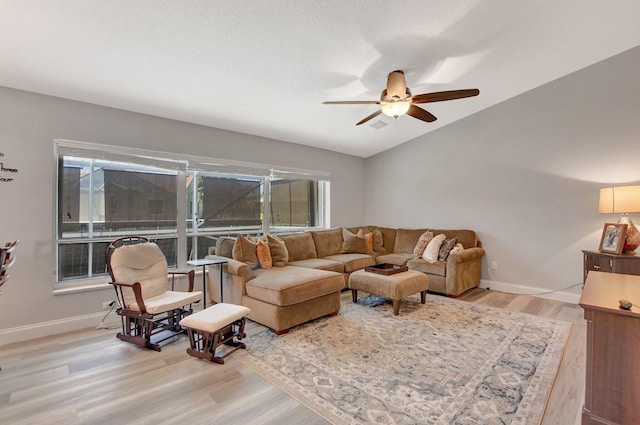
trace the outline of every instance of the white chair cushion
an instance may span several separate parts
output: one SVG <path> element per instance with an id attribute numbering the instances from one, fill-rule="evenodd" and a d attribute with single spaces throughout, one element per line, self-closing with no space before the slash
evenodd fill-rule
<path id="1" fill-rule="evenodd" d="M 110 263 L 116 282 L 133 284 L 140 281 L 143 298 L 146 304 L 147 300 L 163 294 L 167 289 L 167 281 L 168 269 L 166 260 L 163 253 L 155 243 L 144 243 L 135 245 L 127 245 L 116 248 L 112 254 Z M 124 307 L 128 308 L 137 309 L 137 305 L 133 307 L 136 301 L 132 290 L 127 288 L 123 288 Z"/>
<path id="2" fill-rule="evenodd" d="M 202 298 L 202 292 L 198 291 L 190 292 L 185 292 L 167 291 L 162 294 L 151 298 L 144 298 L 144 301 L 147 312 L 151 314 L 157 314 L 169 311 L 186 305 L 198 301 Z M 129 308 L 133 310 L 139 310 L 138 304 L 134 302 L 130 304 Z"/>
<path id="3" fill-rule="evenodd" d="M 237 320 L 250 314 L 251 310 L 247 307 L 233 304 L 223 303 L 218 303 L 206 309 L 188 316 L 180 321 L 180 325 L 188 328 L 211 332 L 215 332 L 232 323 Z"/>

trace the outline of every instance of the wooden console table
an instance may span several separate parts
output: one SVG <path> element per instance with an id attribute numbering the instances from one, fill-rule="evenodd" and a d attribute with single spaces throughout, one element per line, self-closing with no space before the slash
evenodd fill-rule
<path id="1" fill-rule="evenodd" d="M 584 316 L 587 323 L 587 339 L 585 401 L 582 414 L 582 425 L 640 424 L 640 346 L 640 309 L 634 305 L 629 311 L 619 308 L 618 300 L 624 298 L 640 306 L 640 276 L 592 271 L 588 274 L 579 304 L 584 310 Z"/>
<path id="2" fill-rule="evenodd" d="M 636 275 L 640 275 L 640 256 L 633 253 L 631 254 L 616 254 L 593 251 L 583 250 L 584 258 L 583 266 L 584 264 L 583 282 L 585 282 L 589 271 L 598 271 L 612 273 L 618 273 Z"/>

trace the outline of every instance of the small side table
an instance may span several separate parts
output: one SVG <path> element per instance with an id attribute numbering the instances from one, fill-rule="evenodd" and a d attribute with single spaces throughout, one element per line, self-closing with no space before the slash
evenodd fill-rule
<path id="1" fill-rule="evenodd" d="M 620 274 L 640 275 L 640 256 L 633 253 L 616 254 L 593 251 L 582 250 L 584 256 L 583 267 L 583 282 L 586 282 L 588 271 L 597 271 Z"/>
<path id="2" fill-rule="evenodd" d="M 207 287 L 206 282 L 206 266 L 211 265 L 218 265 L 220 270 L 220 291 L 221 295 L 220 302 L 223 302 L 223 265 L 228 263 L 228 259 L 224 257 L 216 256 L 209 256 L 209 258 L 202 259 L 196 260 L 191 260 L 187 261 L 187 265 L 197 267 L 202 265 L 203 280 L 203 284 L 204 302 L 203 306 L 206 310 Z"/>

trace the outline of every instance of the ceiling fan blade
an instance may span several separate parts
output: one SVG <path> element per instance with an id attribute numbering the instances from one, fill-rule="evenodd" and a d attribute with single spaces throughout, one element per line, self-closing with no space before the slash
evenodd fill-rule
<path id="1" fill-rule="evenodd" d="M 404 98 L 407 94 L 406 80 L 403 70 L 396 70 L 388 74 L 387 89 L 387 96 L 392 97 L 396 96 L 399 98 Z"/>
<path id="2" fill-rule="evenodd" d="M 412 97 L 412 103 L 417 104 L 435 102 L 452 100 L 476 96 L 480 93 L 478 89 L 465 89 L 463 90 L 453 90 L 449 91 L 435 92 L 423 94 L 419 94 Z"/>
<path id="3" fill-rule="evenodd" d="M 382 112 L 383 111 L 379 110 L 375 112 L 366 117 L 357 123 L 356 126 L 360 125 L 364 123 L 381 114 Z"/>
<path id="4" fill-rule="evenodd" d="M 324 104 L 380 104 L 380 101 L 324 101 L 326 102 L 321 102 Z"/>
<path id="5" fill-rule="evenodd" d="M 428 122 L 432 122 L 436 120 L 437 119 L 434 115 L 427 111 L 417 106 L 412 104 L 407 112 L 407 115 L 409 115 L 420 120 Z"/>

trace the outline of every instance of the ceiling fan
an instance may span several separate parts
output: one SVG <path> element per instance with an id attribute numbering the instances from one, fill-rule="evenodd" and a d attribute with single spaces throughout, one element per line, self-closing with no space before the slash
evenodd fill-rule
<path id="1" fill-rule="evenodd" d="M 380 110 L 375 112 L 361 120 L 355 125 L 360 125 L 383 113 L 394 118 L 406 114 L 423 121 L 432 122 L 438 119 L 432 114 L 416 105 L 419 104 L 452 100 L 476 96 L 480 93 L 478 89 L 469 89 L 434 92 L 424 94 L 412 95 L 410 90 L 406 85 L 405 73 L 401 70 L 395 70 L 388 74 L 387 88 L 382 91 L 379 101 L 327 101 L 322 104 L 376 104 L 381 105 Z"/>

